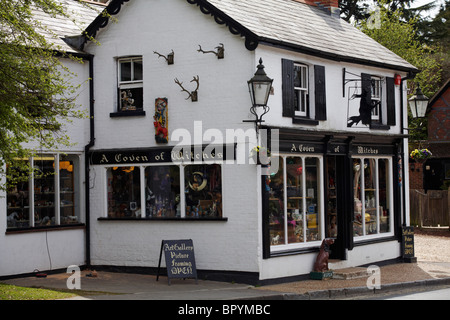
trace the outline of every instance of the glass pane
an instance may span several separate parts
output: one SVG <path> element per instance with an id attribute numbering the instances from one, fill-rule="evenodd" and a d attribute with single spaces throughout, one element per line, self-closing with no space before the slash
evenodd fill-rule
<path id="1" fill-rule="evenodd" d="M 288 243 L 304 242 L 304 230 L 303 219 L 304 215 L 302 202 L 303 198 L 302 184 L 303 170 L 302 158 L 298 157 L 291 157 L 286 159 L 287 187 L 287 217 Z"/>
<path id="2" fill-rule="evenodd" d="M 145 169 L 146 185 L 146 217 L 180 217 L 181 214 L 180 209 L 180 174 L 178 166 L 157 166 L 153 167 L 148 167 Z"/>
<path id="3" fill-rule="evenodd" d="M 285 231 L 284 227 L 285 223 L 284 208 L 284 168 L 283 159 L 279 156 L 279 167 L 277 172 L 269 176 L 266 176 L 266 184 L 269 189 L 269 218 L 270 240 L 272 246 L 281 245 L 285 244 Z"/>
<path id="4" fill-rule="evenodd" d="M 16 181 L 13 186 L 9 187 L 7 191 L 7 228 L 25 228 L 30 227 L 30 217 L 29 213 L 30 209 L 29 204 L 29 180 L 27 172 L 17 167 L 11 167 L 7 166 L 7 175 L 12 176 L 12 180 Z M 9 183 L 13 181 L 8 181 Z"/>
<path id="5" fill-rule="evenodd" d="M 319 203 L 318 187 L 319 179 L 319 158 L 305 158 L 306 174 L 306 183 L 305 187 L 306 193 L 306 208 L 307 226 L 306 241 L 315 241 L 320 240 Z"/>
<path id="6" fill-rule="evenodd" d="M 34 212 L 35 226 L 44 226 L 55 225 L 55 174 L 54 157 L 50 156 L 48 157 L 38 157 L 34 158 L 34 166 L 36 171 L 34 178 L 34 191 L 35 195 L 34 200 Z"/>
<path id="7" fill-rule="evenodd" d="M 113 218 L 137 218 L 141 217 L 140 179 L 140 169 L 137 167 L 115 167 L 107 169 L 107 181 L 108 217 Z"/>
<path id="8" fill-rule="evenodd" d="M 120 111 L 129 111 L 142 110 L 143 108 L 143 88 L 133 88 L 129 89 L 119 89 L 120 101 Z"/>
<path id="9" fill-rule="evenodd" d="M 365 221 L 365 234 L 373 234 L 377 233 L 377 216 L 376 189 L 376 159 L 364 159 L 364 189 Z"/>
<path id="10" fill-rule="evenodd" d="M 326 226 L 326 237 L 331 238 L 337 238 L 337 221 L 338 217 L 337 208 L 337 198 L 336 175 L 336 161 L 335 157 L 329 156 L 327 159 L 327 166 L 326 170 L 327 178 L 326 176 L 327 190 L 327 203 Z"/>
<path id="11" fill-rule="evenodd" d="M 186 217 L 197 218 L 222 217 L 222 194 L 221 171 L 221 165 L 190 165 L 185 167 L 184 171 L 185 181 L 185 191 L 186 213 Z"/>
<path id="12" fill-rule="evenodd" d="M 71 224 L 80 222 L 79 205 L 78 207 L 79 200 L 79 196 L 78 191 L 75 187 L 78 182 L 75 181 L 78 176 L 77 171 L 75 165 L 76 157 L 72 156 L 62 157 L 59 164 L 60 170 L 60 220 L 61 224 Z"/>
<path id="13" fill-rule="evenodd" d="M 134 79 L 132 79 L 136 81 L 143 80 L 143 66 L 142 61 L 134 61 Z"/>
<path id="14" fill-rule="evenodd" d="M 120 81 L 130 81 L 132 80 L 131 75 L 131 65 L 132 65 L 131 61 L 127 62 L 120 62 Z"/>
<path id="15" fill-rule="evenodd" d="M 354 236 L 359 236 L 363 235 L 362 222 L 362 209 L 361 186 L 361 175 L 362 171 L 361 164 L 361 160 L 357 159 L 353 159 L 353 177 L 354 199 L 354 219 L 353 230 Z"/>
<path id="16" fill-rule="evenodd" d="M 390 204 L 389 197 L 390 199 L 389 182 L 389 178 L 388 171 L 389 161 L 386 159 L 380 159 L 378 162 L 378 166 L 379 174 L 378 172 L 379 180 L 379 205 L 380 227 L 380 233 L 390 232 L 390 207 L 389 209 Z"/>

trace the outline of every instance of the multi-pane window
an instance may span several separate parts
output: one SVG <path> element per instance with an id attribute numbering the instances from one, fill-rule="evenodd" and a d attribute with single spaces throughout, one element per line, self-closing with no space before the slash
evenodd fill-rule
<path id="1" fill-rule="evenodd" d="M 107 175 L 107 217 L 113 218 L 222 218 L 222 174 L 220 165 L 203 165 L 188 165 L 184 166 L 172 165 L 139 166 L 131 167 L 110 167 L 106 169 Z"/>
<path id="2" fill-rule="evenodd" d="M 392 193 L 390 180 L 392 181 L 391 163 L 390 159 L 378 158 L 355 158 L 353 161 L 353 176 L 354 198 L 354 214 L 353 233 L 355 237 L 381 234 L 391 232 L 392 228 Z"/>
<path id="3" fill-rule="evenodd" d="M 138 111 L 143 109 L 143 62 L 142 57 L 130 57 L 128 58 L 122 58 L 118 60 L 118 91 L 119 111 Z"/>
<path id="4" fill-rule="evenodd" d="M 61 156 L 55 155 L 41 155 L 28 160 L 33 170 L 33 174 L 26 180 L 22 179 L 9 188 L 7 194 L 7 229 L 41 227 L 59 225 L 67 225 L 80 223 L 80 209 L 79 205 L 80 201 L 78 171 L 78 156 L 72 155 Z M 10 174 L 15 168 L 8 168 Z M 15 173 L 19 175 L 20 171 Z"/>
<path id="5" fill-rule="evenodd" d="M 308 91 L 309 85 L 308 86 L 309 78 L 308 65 L 299 64 L 295 63 L 294 66 L 294 87 L 295 93 L 294 97 L 295 115 L 305 117 L 308 115 L 309 97 L 309 89 Z"/>
<path id="6" fill-rule="evenodd" d="M 372 76 L 371 81 L 371 98 L 373 107 L 372 112 L 372 116 L 371 114 L 372 121 L 380 121 L 381 119 L 381 108 L 382 86 L 382 81 L 380 77 Z"/>
<path id="7" fill-rule="evenodd" d="M 320 173 L 322 170 L 321 158 L 316 157 L 286 156 L 279 158 L 279 169 L 277 173 L 266 177 L 266 182 L 269 188 L 269 214 L 270 236 L 271 247 L 273 250 L 282 249 L 288 246 L 303 246 L 309 243 L 320 241 L 322 237 L 321 223 L 320 188 Z"/>

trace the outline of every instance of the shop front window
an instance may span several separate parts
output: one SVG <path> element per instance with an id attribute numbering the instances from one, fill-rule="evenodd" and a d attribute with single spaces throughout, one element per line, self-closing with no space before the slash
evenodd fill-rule
<path id="1" fill-rule="evenodd" d="M 205 219 L 212 218 L 222 218 L 222 180 L 221 165 L 159 165 L 124 167 L 113 167 L 107 168 L 107 217 L 115 219 L 133 219 L 137 218 L 148 219 L 201 218 Z"/>
<path id="2" fill-rule="evenodd" d="M 187 165 L 184 169 L 186 217 L 195 218 L 222 217 L 222 200 L 221 165 Z"/>
<path id="3" fill-rule="evenodd" d="M 140 184 L 140 167 L 114 167 L 107 169 L 107 185 L 108 207 L 108 217 L 113 218 L 141 218 L 141 204 L 140 197 L 141 193 Z"/>
<path id="4" fill-rule="evenodd" d="M 145 168 L 146 186 L 146 191 L 145 195 L 146 199 L 146 218 L 155 217 L 181 217 L 180 202 L 180 168 L 176 166 L 154 166 Z"/>
<path id="5" fill-rule="evenodd" d="M 354 159 L 353 164 L 354 206 L 354 215 L 353 232 L 355 237 L 368 236 L 391 232 L 391 203 L 390 180 L 389 159 L 365 158 L 367 159 Z"/>
<path id="6" fill-rule="evenodd" d="M 30 181 L 26 172 L 23 168 L 18 167 L 8 166 L 7 169 L 7 176 L 17 180 L 7 189 L 7 228 L 26 228 L 31 226 L 30 215 Z"/>
<path id="7" fill-rule="evenodd" d="M 321 164 L 319 158 L 315 157 L 304 157 L 297 156 L 293 157 L 280 157 L 279 161 L 280 165 L 278 172 L 266 177 L 266 183 L 269 193 L 269 220 L 270 238 L 271 246 L 275 249 L 284 245 L 290 245 L 303 244 L 321 240 L 322 236 L 320 226 L 321 215 L 320 214 L 320 203 L 319 196 Z"/>
<path id="8" fill-rule="evenodd" d="M 78 156 L 72 155 L 61 156 L 55 155 L 41 155 L 28 160 L 23 160 L 28 162 L 34 174 L 28 175 L 19 169 L 12 167 L 8 167 L 8 177 L 10 186 L 7 192 L 7 228 L 12 230 L 16 229 L 62 225 L 68 225 L 80 223 L 79 198 Z"/>

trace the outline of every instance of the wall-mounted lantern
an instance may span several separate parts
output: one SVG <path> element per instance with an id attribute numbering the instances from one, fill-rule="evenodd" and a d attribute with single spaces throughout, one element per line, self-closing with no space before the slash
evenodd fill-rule
<path id="1" fill-rule="evenodd" d="M 409 99 L 408 100 L 410 108 L 413 118 L 424 118 L 425 116 L 429 100 L 429 98 L 423 94 L 419 85 L 417 85 L 416 93 Z"/>
<path id="2" fill-rule="evenodd" d="M 244 122 L 255 122 L 257 131 L 258 131 L 258 126 L 263 122 L 262 117 L 269 112 L 270 108 L 267 105 L 272 86 L 273 80 L 268 77 L 265 72 L 264 67 L 262 59 L 260 59 L 257 68 L 255 75 L 248 81 L 249 90 L 252 104 L 250 111 L 256 118 L 255 120 L 244 120 Z M 259 108 L 261 111 L 257 112 Z"/>

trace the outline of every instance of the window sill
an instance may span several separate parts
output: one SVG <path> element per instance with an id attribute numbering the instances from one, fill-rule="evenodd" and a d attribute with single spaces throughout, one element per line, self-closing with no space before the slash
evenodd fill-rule
<path id="1" fill-rule="evenodd" d="M 168 221 L 199 222 L 209 221 L 207 222 L 215 221 L 220 221 L 224 222 L 228 221 L 228 218 L 220 217 L 198 218 L 193 218 L 185 217 L 187 218 L 171 217 L 165 217 L 143 218 L 133 218 L 129 217 L 123 218 L 108 218 L 102 217 L 97 219 L 99 221 L 153 221 Z"/>
<path id="2" fill-rule="evenodd" d="M 112 118 L 125 117 L 144 116 L 146 115 L 146 112 L 142 110 L 138 110 L 134 111 L 123 111 L 110 113 L 110 117 Z"/>
<path id="3" fill-rule="evenodd" d="M 370 124 L 370 129 L 375 130 L 389 130 L 390 128 L 390 126 L 389 125 L 385 125 L 378 123 L 374 123 Z"/>
<path id="4" fill-rule="evenodd" d="M 320 121 L 307 118 L 299 117 L 293 117 L 292 121 L 294 125 L 295 124 L 310 125 L 319 125 L 319 122 Z"/>
<path id="5" fill-rule="evenodd" d="M 46 232 L 53 231 L 63 231 L 68 230 L 85 229 L 85 224 L 81 223 L 77 224 L 64 225 L 46 226 L 35 227 L 19 228 L 13 228 L 7 229 L 5 233 L 6 235 L 24 233 Z"/>

